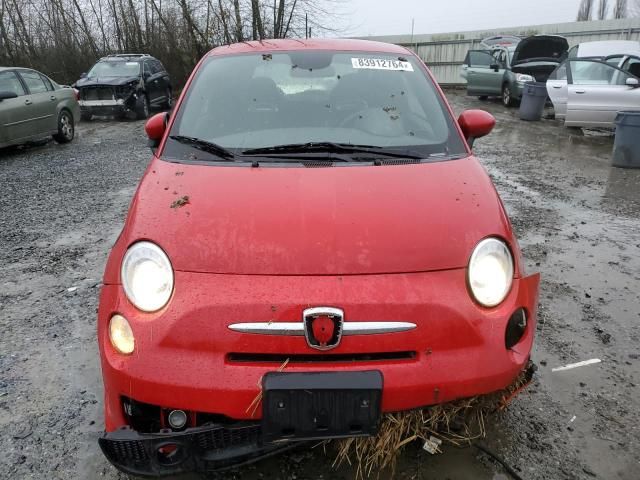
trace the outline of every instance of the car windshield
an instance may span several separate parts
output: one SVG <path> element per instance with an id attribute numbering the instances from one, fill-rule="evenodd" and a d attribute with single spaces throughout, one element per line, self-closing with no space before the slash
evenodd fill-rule
<path id="1" fill-rule="evenodd" d="M 409 152 L 422 158 L 461 155 L 467 152 L 441 97 L 433 83 L 416 60 L 382 53 L 305 51 L 214 57 L 206 59 L 196 76 L 177 115 L 164 154 L 173 157 L 190 157 L 189 146 L 195 146 L 187 138 L 213 143 L 235 154 L 277 146 L 328 144 L 380 148 Z"/>
<path id="2" fill-rule="evenodd" d="M 138 62 L 116 61 L 102 61 L 95 64 L 93 68 L 88 72 L 88 77 L 133 77 L 139 75 L 140 69 L 140 65 Z"/>

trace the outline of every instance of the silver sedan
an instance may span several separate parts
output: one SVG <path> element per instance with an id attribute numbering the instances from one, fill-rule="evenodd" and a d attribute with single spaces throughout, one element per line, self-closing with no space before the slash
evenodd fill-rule
<path id="1" fill-rule="evenodd" d="M 75 131 L 75 123 L 80 117 L 80 110 L 74 89 L 59 85 L 43 74 L 34 70 L 23 68 L 0 67 L 0 148 L 15 145 L 41 140 L 51 136 L 59 143 L 67 143 L 73 140 Z"/>
<path id="2" fill-rule="evenodd" d="M 547 81 L 547 92 L 553 102 L 556 118 L 564 119 L 566 127 L 608 128 L 614 128 L 614 121 L 618 111 L 640 110 L 640 58 L 629 56 L 618 66 L 600 60 L 576 58 L 567 60 L 554 71 Z"/>

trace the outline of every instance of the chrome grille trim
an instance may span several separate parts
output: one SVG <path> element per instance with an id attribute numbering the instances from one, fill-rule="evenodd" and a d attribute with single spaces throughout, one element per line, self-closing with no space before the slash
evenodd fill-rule
<path id="1" fill-rule="evenodd" d="M 227 326 L 230 330 L 241 333 L 281 336 L 305 336 L 304 325 L 302 322 L 255 322 L 253 323 L 238 323 Z M 378 322 L 344 322 L 342 336 L 365 335 L 395 333 L 403 332 L 415 329 L 417 325 L 413 323 L 405 322 L 382 321 Z"/>

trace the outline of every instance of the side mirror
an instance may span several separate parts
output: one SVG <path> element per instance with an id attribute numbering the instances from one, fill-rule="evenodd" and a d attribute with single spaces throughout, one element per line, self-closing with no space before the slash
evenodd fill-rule
<path id="1" fill-rule="evenodd" d="M 626 82 L 625 82 L 627 86 L 631 86 L 632 88 L 636 88 L 640 87 L 640 81 L 636 78 L 627 78 Z"/>
<path id="2" fill-rule="evenodd" d="M 165 111 L 164 113 L 159 113 L 153 116 L 146 122 L 145 127 L 145 131 L 148 137 L 148 146 L 152 148 L 157 148 L 160 144 L 165 132 L 168 119 L 168 115 Z"/>
<path id="3" fill-rule="evenodd" d="M 459 117 L 458 122 L 463 133 L 470 147 L 472 147 L 475 139 L 488 135 L 494 127 L 496 122 L 495 118 L 487 112 L 482 110 L 465 110 Z"/>
<path id="4" fill-rule="evenodd" d="M 500 65 L 496 63 L 490 65 L 490 69 L 492 69 L 497 72 L 499 71 L 500 67 Z"/>
<path id="5" fill-rule="evenodd" d="M 83 79 L 87 77 L 87 73 L 85 72 L 84 72 L 80 74 L 80 78 Z"/>
<path id="6" fill-rule="evenodd" d="M 0 91 L 0 101 L 2 101 L 6 99 L 16 98 L 18 97 L 17 93 L 10 91 Z"/>

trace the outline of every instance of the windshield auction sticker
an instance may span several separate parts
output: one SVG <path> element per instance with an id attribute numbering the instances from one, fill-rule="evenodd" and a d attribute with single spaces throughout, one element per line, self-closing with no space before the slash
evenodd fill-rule
<path id="1" fill-rule="evenodd" d="M 412 63 L 398 60 L 369 58 L 352 58 L 352 65 L 354 69 L 372 69 L 381 70 L 404 71 L 414 72 L 414 69 Z"/>

